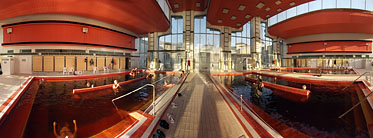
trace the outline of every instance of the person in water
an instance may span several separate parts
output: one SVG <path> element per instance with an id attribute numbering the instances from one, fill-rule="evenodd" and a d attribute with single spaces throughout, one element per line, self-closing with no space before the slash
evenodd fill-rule
<path id="1" fill-rule="evenodd" d="M 179 77 L 180 80 L 184 75 L 184 70 L 182 70 L 182 72 Z"/>
<path id="2" fill-rule="evenodd" d="M 169 88 L 175 85 L 176 84 L 168 84 L 168 81 L 166 79 L 164 82 L 164 86 L 165 88 Z"/>
<path id="3" fill-rule="evenodd" d="M 60 129 L 59 134 L 57 133 L 56 128 L 57 123 L 55 122 L 53 122 L 53 128 L 54 134 L 56 138 L 76 138 L 77 131 L 77 127 L 76 120 L 73 120 L 74 128 L 74 132 L 71 131 L 69 127 L 69 124 L 67 123 Z"/>
<path id="4" fill-rule="evenodd" d="M 117 80 L 114 80 L 114 83 L 112 87 L 113 91 L 116 96 L 117 92 L 118 94 L 119 92 L 120 85 L 119 85 Z"/>
<path id="5" fill-rule="evenodd" d="M 152 78 L 153 76 L 154 75 L 150 73 L 146 76 L 146 80 L 148 80 Z"/>

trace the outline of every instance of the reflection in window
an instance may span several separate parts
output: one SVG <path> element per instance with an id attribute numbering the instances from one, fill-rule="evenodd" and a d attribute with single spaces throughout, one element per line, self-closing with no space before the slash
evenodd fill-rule
<path id="1" fill-rule="evenodd" d="M 171 17 L 171 33 L 166 35 L 160 36 L 159 35 L 159 40 L 158 44 L 157 51 L 159 54 L 159 69 L 164 70 L 174 70 L 181 69 L 181 61 L 183 46 L 183 18 L 178 16 L 175 16 Z"/>
<path id="2" fill-rule="evenodd" d="M 231 48 L 232 54 L 250 54 L 250 21 L 243 26 L 243 30 L 244 31 L 240 32 L 231 33 Z"/>
<path id="3" fill-rule="evenodd" d="M 196 16 L 194 19 L 194 49 L 193 47 L 194 54 L 195 68 L 198 69 L 206 69 L 215 70 L 219 69 L 220 49 L 220 31 L 212 29 L 206 27 L 206 16 Z"/>

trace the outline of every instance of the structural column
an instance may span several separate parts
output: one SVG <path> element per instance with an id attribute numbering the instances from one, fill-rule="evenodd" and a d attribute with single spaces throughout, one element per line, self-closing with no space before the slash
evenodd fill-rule
<path id="1" fill-rule="evenodd" d="M 147 64 L 147 68 L 154 69 L 159 69 L 159 54 L 157 50 L 158 50 L 157 47 L 158 39 L 157 39 L 158 37 L 156 33 L 148 33 L 148 61 L 151 61 L 149 62 L 151 63 Z"/>
<path id="2" fill-rule="evenodd" d="M 220 39 L 220 46 L 222 50 L 221 52 L 220 61 L 221 67 L 220 65 L 220 70 L 231 70 L 232 68 L 231 51 L 230 41 L 231 41 L 230 33 L 230 29 L 228 27 L 224 27 L 222 31 L 221 30 Z"/>
<path id="3" fill-rule="evenodd" d="M 194 18 L 191 11 L 185 11 L 184 24 L 184 33 L 185 31 L 184 40 L 185 58 L 183 59 L 186 59 L 182 61 L 185 63 L 182 63 L 183 67 L 182 69 L 185 70 L 193 70 L 194 68 L 194 62 L 193 45 L 193 41 L 192 32 L 194 27 L 193 26 L 194 21 L 193 23 Z M 187 69 L 188 63 L 189 60 L 190 64 L 189 69 Z"/>
<path id="4" fill-rule="evenodd" d="M 275 62 L 274 67 L 280 67 L 281 65 L 280 48 L 281 48 L 280 41 L 278 38 L 273 38 L 273 49 L 272 47 L 273 53 L 273 61 Z"/>
<path id="5" fill-rule="evenodd" d="M 250 23 L 251 23 L 250 33 L 252 37 L 251 38 L 251 45 L 250 49 L 251 53 L 251 59 L 250 63 L 251 67 L 259 69 L 261 68 L 261 63 L 262 63 L 261 59 L 261 55 L 262 49 L 261 51 L 262 44 L 260 39 L 261 35 L 261 23 L 262 19 L 258 17 L 254 17 L 251 21 Z"/>

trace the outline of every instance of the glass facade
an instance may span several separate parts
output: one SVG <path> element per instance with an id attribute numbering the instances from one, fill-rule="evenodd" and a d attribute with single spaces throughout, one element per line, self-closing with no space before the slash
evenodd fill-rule
<path id="1" fill-rule="evenodd" d="M 269 35 L 266 34 L 267 30 L 266 31 L 267 27 L 266 28 L 267 23 L 266 22 L 262 22 L 261 25 L 261 36 L 260 38 L 262 47 L 262 66 L 266 67 L 270 67 L 268 66 L 272 65 L 273 59 L 273 39 L 267 36 Z"/>
<path id="2" fill-rule="evenodd" d="M 343 8 L 356 9 L 371 11 L 373 11 L 373 0 L 316 0 L 311 2 L 305 3 L 284 11 L 268 19 L 269 23 L 269 27 L 277 23 L 292 17 L 300 15 L 306 13 L 318 10 L 327 9 Z"/>
<path id="3" fill-rule="evenodd" d="M 160 67 L 161 70 L 180 70 L 181 68 L 181 61 L 184 54 L 183 53 L 184 49 L 183 44 L 183 18 L 178 16 L 173 16 L 175 17 L 171 17 L 171 33 L 166 35 L 160 36 L 159 39 L 157 49 L 159 53 Z"/>
<path id="4" fill-rule="evenodd" d="M 141 68 L 145 68 L 147 67 L 147 63 L 149 59 L 146 57 L 148 57 L 147 53 L 148 49 L 148 38 L 146 37 L 142 37 L 144 38 L 140 38 L 139 41 L 139 45 L 138 50 L 140 59 L 138 60 L 140 60 L 139 63 L 139 67 Z"/>
<path id="5" fill-rule="evenodd" d="M 220 60 L 219 60 L 221 55 L 220 44 L 220 32 L 206 27 L 206 16 L 196 16 L 194 19 L 194 49 L 193 47 L 195 69 L 204 70 L 219 70 L 220 66 Z"/>

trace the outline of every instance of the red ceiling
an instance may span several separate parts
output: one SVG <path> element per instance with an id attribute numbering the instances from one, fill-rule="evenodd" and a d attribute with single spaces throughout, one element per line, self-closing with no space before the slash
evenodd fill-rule
<path id="1" fill-rule="evenodd" d="M 145 34 L 149 32 L 161 32 L 166 31 L 170 26 L 169 22 L 165 16 L 155 0 L 0 0 L 0 20 L 14 17 L 18 16 L 36 14 L 65 14 L 86 17 L 95 19 L 119 26 L 125 28 L 138 34 Z"/>
<path id="2" fill-rule="evenodd" d="M 294 7 L 307 2 L 314 1 L 312 0 L 280 0 L 282 4 L 276 5 L 275 2 L 279 0 L 210 0 L 207 17 L 208 22 L 213 25 L 228 26 L 236 28 L 240 28 L 241 27 L 255 16 L 261 17 L 263 19 L 267 19 L 267 14 L 270 17 L 275 15 L 279 13 L 292 7 Z M 241 4 L 247 7 L 243 11 L 239 11 L 238 9 Z M 265 6 L 260 9 L 256 7 L 261 1 Z M 227 9 L 230 11 L 226 14 L 222 13 L 223 9 Z M 231 21 L 231 16 L 235 16 L 238 18 Z M 248 14 L 252 16 L 249 19 L 244 17 Z M 289 4 L 295 1 L 295 5 L 291 6 Z M 269 11 L 264 10 L 267 8 L 271 8 Z M 281 9 L 283 11 L 278 12 L 277 9 Z M 218 20 L 222 20 L 222 23 L 218 23 Z M 237 24 L 242 24 L 238 27 Z"/>
<path id="3" fill-rule="evenodd" d="M 281 22 L 269 28 L 268 31 L 271 35 L 286 39 L 287 38 L 308 35 L 326 33 L 362 33 L 373 34 L 373 14 L 358 10 L 349 9 L 339 10 L 332 9 L 330 10 L 326 10 L 318 11 L 310 13 L 295 17 L 284 22 Z"/>
<path id="4" fill-rule="evenodd" d="M 206 8 L 208 4 L 208 0 L 168 0 L 169 3 L 174 13 L 178 12 L 187 11 L 204 11 Z M 200 7 L 198 7 L 197 8 L 196 3 L 200 3 Z M 175 8 L 175 4 L 179 5 L 178 6 L 178 8 Z"/>

